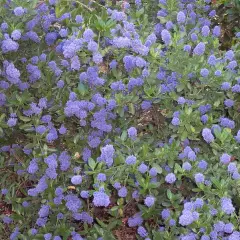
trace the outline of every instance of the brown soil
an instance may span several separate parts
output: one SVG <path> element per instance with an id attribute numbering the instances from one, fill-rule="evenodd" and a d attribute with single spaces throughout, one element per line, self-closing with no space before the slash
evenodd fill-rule
<path id="1" fill-rule="evenodd" d="M 118 240 L 134 240 L 138 239 L 136 237 L 136 228 L 130 228 L 126 226 L 123 226 L 117 229 L 118 230 L 113 231 L 113 233 Z"/>

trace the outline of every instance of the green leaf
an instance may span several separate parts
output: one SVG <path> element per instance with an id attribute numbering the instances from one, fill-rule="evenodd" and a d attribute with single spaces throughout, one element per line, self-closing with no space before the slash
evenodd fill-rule
<path id="1" fill-rule="evenodd" d="M 78 92 L 82 95 L 84 96 L 88 91 L 88 89 L 86 85 L 80 82 L 78 85 Z"/>
<path id="2" fill-rule="evenodd" d="M 92 170 L 94 170 L 96 166 L 96 165 L 95 161 L 91 158 L 88 159 L 88 164 Z"/>
<path id="3" fill-rule="evenodd" d="M 171 191 L 171 190 L 168 189 L 167 192 L 167 196 L 169 200 L 172 200 L 173 195 Z"/>
<path id="4" fill-rule="evenodd" d="M 31 118 L 30 118 L 23 116 L 18 116 L 20 120 L 25 121 L 23 122 L 27 122 L 31 121 Z"/>
<path id="5" fill-rule="evenodd" d="M 183 170 L 179 164 L 177 162 L 175 165 L 176 174 L 178 172 L 182 173 L 183 171 Z"/>
<path id="6" fill-rule="evenodd" d="M 158 174 L 161 174 L 162 173 L 162 169 L 158 164 L 154 163 L 152 166 L 156 169 Z"/>
<path id="7" fill-rule="evenodd" d="M 96 218 L 96 219 L 98 223 L 102 228 L 107 229 L 107 225 L 100 220 L 101 219 Z"/>
<path id="8" fill-rule="evenodd" d="M 136 17 L 139 18 L 144 12 L 144 8 L 142 8 L 136 12 Z"/>
<path id="9" fill-rule="evenodd" d="M 127 132 L 128 131 L 124 130 L 121 136 L 121 140 L 124 141 L 126 141 L 127 137 Z"/>

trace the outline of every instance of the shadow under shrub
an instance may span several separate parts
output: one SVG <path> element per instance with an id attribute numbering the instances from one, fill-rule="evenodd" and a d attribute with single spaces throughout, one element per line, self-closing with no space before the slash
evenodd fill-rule
<path id="1" fill-rule="evenodd" d="M 240 189 L 239 180 L 240 107 L 239 44 L 239 32 L 235 38 L 236 44 L 228 51 L 219 51 L 220 27 L 212 24 L 215 13 L 211 8 L 208 1 L 191 1 L 159 0 L 156 19 L 147 15 L 149 4 L 136 0 L 133 7 L 126 2 L 109 7 L 95 1 L 87 2 L 81 1 L 52 0 L 38 4 L 38 1 L 0 1 L 1 54 L 0 74 L 0 125 L 1 221 L 0 225 L 3 239 L 91 239 L 180 239 L 184 240 L 201 239 L 240 239 L 239 224 Z"/>

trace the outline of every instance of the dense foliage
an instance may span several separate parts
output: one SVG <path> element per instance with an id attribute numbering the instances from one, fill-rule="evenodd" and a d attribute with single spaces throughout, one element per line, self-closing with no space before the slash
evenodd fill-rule
<path id="1" fill-rule="evenodd" d="M 235 40 L 233 36 L 238 32 L 240 31 L 240 0 L 232 0 L 230 1 L 222 0 L 220 1 L 212 1 L 217 12 L 215 20 L 218 23 L 222 26 L 221 37 L 220 36 L 221 48 L 223 49 L 227 49 L 233 45 L 234 43 L 235 45 Z"/>
<path id="2" fill-rule="evenodd" d="M 40 3 L 36 0 L 0 0 L 0 112 L 0 152 L 1 192 L 1 239 L 55 239 L 89 240 L 134 239 L 157 240 L 162 239 L 201 240 L 216 239 L 235 240 L 240 239 L 240 172 L 239 168 L 240 152 L 240 74 L 239 66 L 240 52 L 239 41 L 240 33 L 236 33 L 234 47 L 225 52 L 219 50 L 220 27 L 213 25 L 211 20 L 216 14 L 208 0 L 161 0 L 155 3 L 156 9 L 140 0 L 130 4 L 126 1 L 121 2 L 52 0 Z"/>

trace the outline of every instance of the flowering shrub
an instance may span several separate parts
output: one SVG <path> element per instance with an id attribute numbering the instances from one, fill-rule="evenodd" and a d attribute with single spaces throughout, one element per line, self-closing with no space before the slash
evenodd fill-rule
<path id="1" fill-rule="evenodd" d="M 2 221 L 1 225 L 4 239 L 79 239 L 116 239 L 120 228 L 126 232 L 132 228 L 135 239 L 176 239 L 189 240 L 226 239 L 233 240 L 240 239 L 239 219 L 240 195 L 239 178 L 240 108 L 239 44 L 225 52 L 219 52 L 220 27 L 211 25 L 211 19 L 215 14 L 207 1 L 181 0 L 160 0 L 156 13 L 158 22 L 148 22 L 147 5 L 138 0 L 133 7 L 126 1 L 111 8 L 93 1 L 89 5 L 83 1 L 53 0 L 43 3 L 36 1 L 9 1 L 1 0 L 0 35 L 1 58 L 0 73 L 0 127 L 1 198 L 6 210 L 1 210 Z"/>

